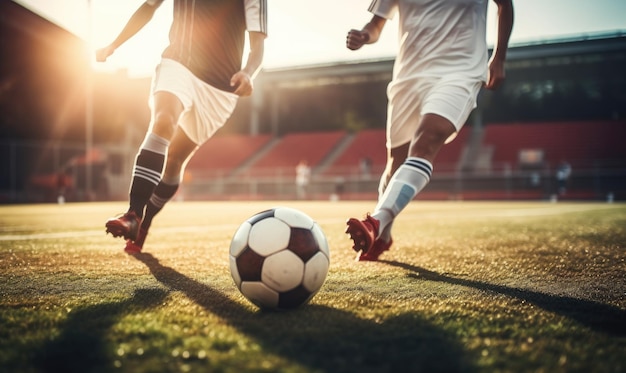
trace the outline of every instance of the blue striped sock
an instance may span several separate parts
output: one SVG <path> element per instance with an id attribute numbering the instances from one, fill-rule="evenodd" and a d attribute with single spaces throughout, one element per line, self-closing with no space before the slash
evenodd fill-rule
<path id="1" fill-rule="evenodd" d="M 389 183 L 372 216 L 380 221 L 380 225 L 379 232 L 382 232 L 393 220 L 428 183 L 432 175 L 433 168 L 431 163 L 423 158 L 413 157 L 409 157 L 405 161 L 394 174 Z"/>

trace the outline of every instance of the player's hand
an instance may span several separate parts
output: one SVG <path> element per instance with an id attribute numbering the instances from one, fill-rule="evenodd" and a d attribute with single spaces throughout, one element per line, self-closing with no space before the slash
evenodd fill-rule
<path id="1" fill-rule="evenodd" d="M 242 97 L 251 96 L 253 89 L 253 82 L 251 76 L 246 72 L 242 70 L 234 74 L 231 79 L 230 83 L 231 87 L 236 87 L 233 93 L 237 94 L 237 95 Z"/>
<path id="2" fill-rule="evenodd" d="M 485 88 L 492 90 L 496 89 L 504 82 L 505 76 L 504 62 L 497 59 L 493 59 L 489 62 L 488 69 L 488 76 L 487 81 L 485 85 Z"/>
<path id="3" fill-rule="evenodd" d="M 96 61 L 99 62 L 105 62 L 110 55 L 112 55 L 115 50 L 115 49 L 110 46 L 106 46 L 108 47 L 101 48 L 97 50 L 96 51 Z"/>
<path id="4" fill-rule="evenodd" d="M 357 50 L 359 49 L 370 40 L 370 34 L 366 31 L 353 29 L 348 32 L 346 40 L 346 45 L 348 49 L 353 50 Z"/>

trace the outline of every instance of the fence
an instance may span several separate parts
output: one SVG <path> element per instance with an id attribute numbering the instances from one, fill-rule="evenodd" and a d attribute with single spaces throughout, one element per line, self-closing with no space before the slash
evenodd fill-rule
<path id="1" fill-rule="evenodd" d="M 61 193 L 67 201 L 89 201 L 126 200 L 132 167 L 137 144 L 123 144 L 94 149 L 93 154 L 85 154 L 85 145 L 30 142 L 0 142 L 0 168 L 2 175 L 0 186 L 0 203 L 22 203 L 55 202 Z M 546 164 L 532 169 L 522 169 L 506 164 L 497 164 L 477 172 L 461 171 L 453 164 L 436 164 L 432 180 L 418 198 L 442 200 L 548 200 L 553 199 L 626 201 L 626 168 L 622 160 L 596 161 L 598 160 L 572 161 L 573 171 L 565 185 L 560 186 L 555 177 L 555 170 Z M 296 199 L 295 168 L 265 168 L 252 171 L 240 170 L 188 170 L 177 198 L 189 200 L 287 200 Z M 382 165 L 375 166 L 366 174 L 357 166 L 314 170 L 307 191 L 306 198 L 316 200 L 339 199 L 343 200 L 376 199 Z M 92 175 L 91 190 L 86 190 L 86 177 Z M 91 172 L 85 172 L 88 166 Z"/>
<path id="2" fill-rule="evenodd" d="M 456 171 L 437 171 L 437 166 L 430 182 L 418 198 L 437 200 L 552 200 L 557 199 L 580 200 L 626 200 L 626 169 L 611 169 L 601 168 L 575 169 L 567 180 L 561 184 L 556 178 L 554 171 L 548 168 L 533 170 L 512 170 L 504 164 L 490 172 L 475 173 Z M 182 189 L 180 198 L 191 200 L 234 199 L 267 199 L 286 200 L 297 199 L 294 169 L 267 169 L 262 175 L 258 169 L 254 176 L 242 174 L 235 177 L 227 177 L 222 173 L 196 172 L 189 183 Z M 376 198 L 381 170 L 374 170 L 369 174 L 365 175 L 353 168 L 337 169 L 331 174 L 313 174 L 307 189 L 307 199 L 317 200 L 332 199 L 352 200 Z"/>

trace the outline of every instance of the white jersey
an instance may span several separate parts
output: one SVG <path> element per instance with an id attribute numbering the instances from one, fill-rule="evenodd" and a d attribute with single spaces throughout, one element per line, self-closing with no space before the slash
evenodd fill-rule
<path id="1" fill-rule="evenodd" d="M 386 19 L 392 19 L 397 12 L 399 16 L 399 51 L 395 61 L 393 79 L 395 83 L 420 77 L 436 77 L 457 76 L 470 79 L 486 80 L 488 52 L 486 42 L 486 28 L 487 0 L 373 0 L 369 8 L 369 12 Z"/>

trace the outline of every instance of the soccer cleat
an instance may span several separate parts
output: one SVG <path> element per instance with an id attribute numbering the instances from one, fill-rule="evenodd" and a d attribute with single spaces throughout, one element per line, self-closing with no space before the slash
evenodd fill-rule
<path id="1" fill-rule="evenodd" d="M 354 242 L 353 249 L 358 252 L 361 251 L 366 254 L 372 246 L 378 235 L 378 233 L 380 222 L 368 213 L 363 221 L 353 218 L 348 219 L 347 224 L 346 232 Z"/>
<path id="2" fill-rule="evenodd" d="M 105 225 L 106 229 L 106 233 L 111 233 L 115 237 L 122 237 L 127 240 L 136 240 L 141 221 L 134 211 L 131 211 L 108 220 Z"/>
<path id="3" fill-rule="evenodd" d="M 145 228 L 140 228 L 137 237 L 134 241 L 129 239 L 126 240 L 126 245 L 124 249 L 125 253 L 131 254 L 140 253 L 146 238 L 148 232 Z"/>
<path id="4" fill-rule="evenodd" d="M 380 255 L 389 250 L 394 240 L 390 239 L 388 243 L 379 238 L 374 243 L 370 249 L 366 253 L 362 253 L 356 257 L 358 261 L 376 261 L 379 259 Z"/>

